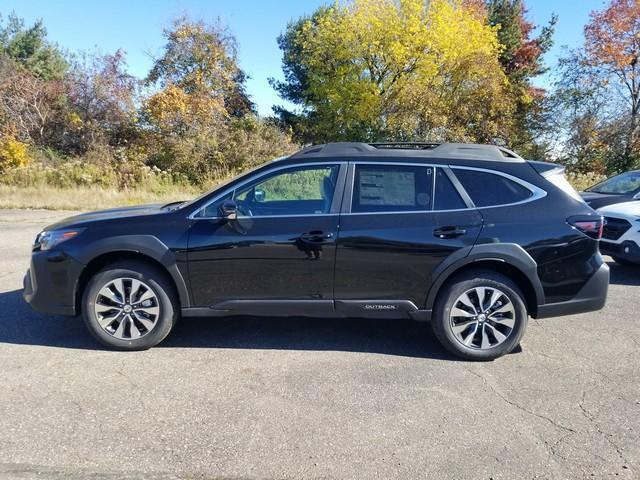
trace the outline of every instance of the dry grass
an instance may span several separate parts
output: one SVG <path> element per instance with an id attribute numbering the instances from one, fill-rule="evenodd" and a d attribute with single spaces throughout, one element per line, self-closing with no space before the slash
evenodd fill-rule
<path id="1" fill-rule="evenodd" d="M 106 189 L 92 187 L 58 188 L 49 186 L 19 187 L 0 184 L 0 208 L 24 208 L 58 210 L 75 210 L 88 211 L 114 207 L 151 203 L 167 203 L 180 200 L 188 200 L 196 196 L 200 193 L 197 189 L 179 188 L 161 193 L 156 193 L 149 191 L 142 191 Z"/>

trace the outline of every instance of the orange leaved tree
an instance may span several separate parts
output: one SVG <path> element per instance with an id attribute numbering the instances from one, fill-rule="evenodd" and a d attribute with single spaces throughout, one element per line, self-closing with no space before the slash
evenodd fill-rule
<path id="1" fill-rule="evenodd" d="M 599 75 L 603 82 L 616 82 L 621 88 L 629 108 L 624 116 L 626 120 L 625 145 L 617 166 L 621 170 L 629 169 L 639 160 L 640 154 L 640 66 L 638 62 L 640 51 L 640 0 L 612 0 L 608 7 L 602 11 L 592 12 L 590 21 L 585 28 L 585 51 L 586 61 Z"/>

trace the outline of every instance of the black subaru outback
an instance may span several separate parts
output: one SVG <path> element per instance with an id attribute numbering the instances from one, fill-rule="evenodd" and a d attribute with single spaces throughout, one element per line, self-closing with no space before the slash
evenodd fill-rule
<path id="1" fill-rule="evenodd" d="M 566 182 L 561 166 L 525 160 L 507 149 L 489 145 L 455 144 L 386 144 L 336 143 L 309 147 L 287 157 L 274 160 L 190 202 L 108 210 L 75 216 L 48 227 L 35 240 L 30 269 L 25 278 L 24 297 L 35 309 L 52 314 L 82 315 L 90 332 L 105 345 L 122 350 L 144 350 L 164 340 L 179 317 L 249 315 L 410 318 L 430 322 L 438 339 L 452 353 L 470 359 L 492 359 L 509 352 L 521 342 L 529 316 L 539 318 L 591 311 L 604 307 L 610 273 L 598 250 L 603 221 Z"/>

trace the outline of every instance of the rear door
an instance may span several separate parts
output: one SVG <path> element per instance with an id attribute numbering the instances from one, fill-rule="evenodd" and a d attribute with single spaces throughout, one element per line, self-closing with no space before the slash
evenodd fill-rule
<path id="1" fill-rule="evenodd" d="M 409 310 L 424 307 L 432 273 L 444 259 L 459 249 L 473 245 L 482 227 L 482 217 L 461 195 L 453 184 L 457 181 L 448 168 L 414 164 L 353 162 L 349 166 L 342 212 L 340 218 L 340 233 L 337 249 L 335 283 L 336 308 L 355 315 L 369 313 L 373 310 Z"/>

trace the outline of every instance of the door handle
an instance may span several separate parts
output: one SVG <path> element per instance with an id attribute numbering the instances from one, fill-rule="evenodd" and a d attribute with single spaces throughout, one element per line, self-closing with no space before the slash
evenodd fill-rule
<path id="1" fill-rule="evenodd" d="M 321 231 L 313 231 L 302 234 L 300 237 L 301 240 L 309 242 L 316 242 L 314 243 L 322 242 L 329 239 L 333 238 L 333 233 L 325 233 Z"/>
<path id="2" fill-rule="evenodd" d="M 437 228 L 432 231 L 437 238 L 446 239 L 454 238 L 465 235 L 467 233 L 466 229 L 454 226 L 447 226 L 443 227 Z"/>

